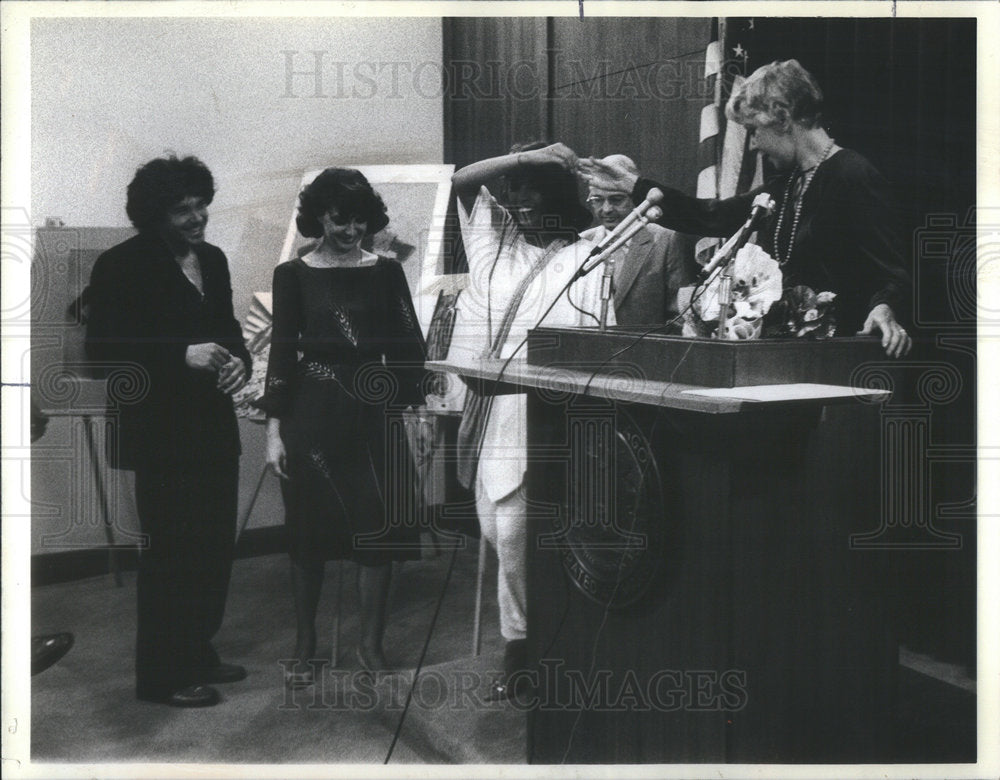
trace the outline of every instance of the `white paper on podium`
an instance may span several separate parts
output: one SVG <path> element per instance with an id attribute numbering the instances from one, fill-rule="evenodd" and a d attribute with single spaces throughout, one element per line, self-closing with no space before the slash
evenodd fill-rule
<path id="1" fill-rule="evenodd" d="M 683 391 L 682 394 L 718 398 L 731 398 L 758 402 L 803 400 L 813 399 L 854 397 L 876 397 L 888 393 L 884 390 L 834 385 L 804 383 L 789 384 L 760 385 L 729 388 L 696 388 Z"/>

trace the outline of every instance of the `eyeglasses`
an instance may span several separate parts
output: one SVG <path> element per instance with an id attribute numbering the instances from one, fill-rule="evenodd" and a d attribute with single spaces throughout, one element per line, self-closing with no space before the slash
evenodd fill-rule
<path id="1" fill-rule="evenodd" d="M 592 208 L 597 208 L 602 206 L 606 203 L 614 208 L 620 208 L 630 204 L 630 196 L 625 194 L 614 194 L 606 197 L 600 196 L 591 196 L 586 199 L 586 204 Z"/>

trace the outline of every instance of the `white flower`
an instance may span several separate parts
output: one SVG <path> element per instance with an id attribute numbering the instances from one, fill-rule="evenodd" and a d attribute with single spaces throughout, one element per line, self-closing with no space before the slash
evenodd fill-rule
<path id="1" fill-rule="evenodd" d="M 755 244 L 748 244 L 737 252 L 734 263 L 733 276 L 734 299 L 741 297 L 750 305 L 758 317 L 765 315 L 773 303 L 782 297 L 782 275 L 779 264 L 765 251 Z"/>

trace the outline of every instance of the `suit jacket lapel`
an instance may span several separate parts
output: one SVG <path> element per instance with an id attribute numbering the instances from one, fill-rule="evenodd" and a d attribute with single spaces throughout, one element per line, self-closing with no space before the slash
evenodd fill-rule
<path id="1" fill-rule="evenodd" d="M 627 297 L 651 251 L 653 243 L 653 238 L 649 231 L 644 229 L 634 236 L 628 250 L 625 260 L 621 265 L 620 273 L 616 273 L 615 303 L 619 308 Z"/>

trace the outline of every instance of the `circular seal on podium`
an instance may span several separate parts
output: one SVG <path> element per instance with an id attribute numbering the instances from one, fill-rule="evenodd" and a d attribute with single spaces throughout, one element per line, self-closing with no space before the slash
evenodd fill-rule
<path id="1" fill-rule="evenodd" d="M 667 523 L 663 484 L 652 446 L 646 435 L 626 412 L 619 410 L 606 416 L 590 416 L 569 421 L 570 478 L 568 505 L 552 521 L 559 538 L 559 549 L 564 571 L 578 589 L 601 606 L 619 609 L 638 602 L 658 573 L 666 555 Z"/>

